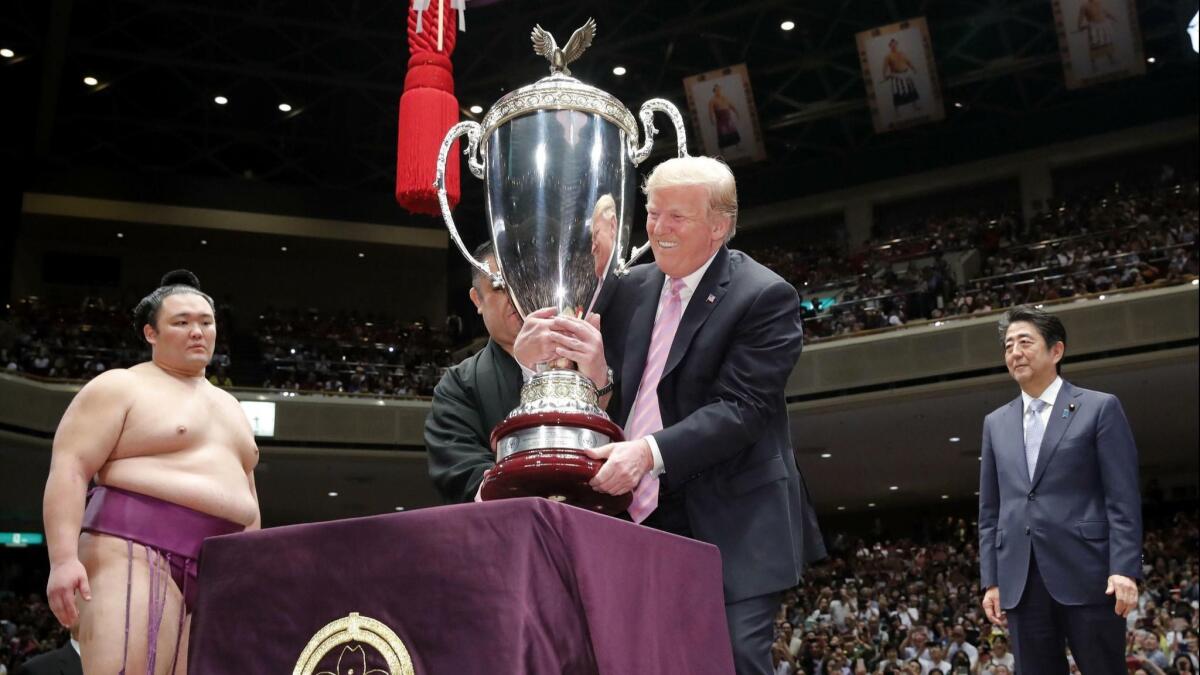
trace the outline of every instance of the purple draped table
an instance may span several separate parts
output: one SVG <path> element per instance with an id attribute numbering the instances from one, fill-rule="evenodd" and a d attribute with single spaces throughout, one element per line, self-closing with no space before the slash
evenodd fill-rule
<path id="1" fill-rule="evenodd" d="M 194 675 L 237 673 L 356 672 L 378 668 L 389 674 L 385 651 L 361 644 L 386 632 L 401 642 L 416 675 L 475 673 L 645 675 L 730 674 L 734 671 L 724 611 L 719 552 L 715 547 L 543 499 L 525 498 L 434 508 L 397 514 L 277 528 L 208 539 L 201 553 L 198 597 L 191 629 L 189 671 Z M 340 645 L 330 624 L 341 619 L 343 642 L 352 612 L 359 640 Z M 311 670 L 296 669 L 307 645 Z M 375 620 L 375 632 L 360 627 L 365 620 Z"/>

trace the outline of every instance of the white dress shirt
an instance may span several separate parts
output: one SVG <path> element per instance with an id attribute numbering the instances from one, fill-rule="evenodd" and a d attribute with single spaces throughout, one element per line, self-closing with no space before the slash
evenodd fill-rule
<path id="1" fill-rule="evenodd" d="M 1047 404 L 1039 414 L 1042 424 L 1043 430 L 1048 429 L 1049 421 L 1053 412 L 1053 408 L 1059 392 L 1063 383 L 1062 377 L 1056 377 L 1052 383 L 1036 398 L 1045 402 Z M 1023 410 L 1023 421 L 1025 415 L 1029 415 L 1030 405 L 1035 398 L 1022 390 Z"/>

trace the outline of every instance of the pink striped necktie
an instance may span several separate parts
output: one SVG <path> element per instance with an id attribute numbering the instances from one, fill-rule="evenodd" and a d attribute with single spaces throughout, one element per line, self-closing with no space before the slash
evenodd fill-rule
<path id="1" fill-rule="evenodd" d="M 654 325 L 645 367 L 638 391 L 625 428 L 626 439 L 633 440 L 643 438 L 663 428 L 657 390 L 682 314 L 682 300 L 680 294 L 685 285 L 682 279 L 671 279 L 666 300 Z M 651 473 L 646 473 L 633 491 L 633 499 L 628 511 L 634 522 L 640 523 L 657 507 L 659 488 L 659 478 Z"/>

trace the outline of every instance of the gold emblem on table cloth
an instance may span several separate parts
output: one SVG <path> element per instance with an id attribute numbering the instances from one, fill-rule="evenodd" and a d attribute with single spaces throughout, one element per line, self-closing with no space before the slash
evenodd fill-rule
<path id="1" fill-rule="evenodd" d="M 415 675 L 411 658 L 404 644 L 393 631 L 381 622 L 354 612 L 348 616 L 329 623 L 314 635 L 303 650 L 293 670 L 293 675 Z M 378 654 L 386 664 L 387 670 L 367 667 L 369 652 L 364 646 Z M 327 656 L 340 648 L 333 670 L 318 669 Z"/>

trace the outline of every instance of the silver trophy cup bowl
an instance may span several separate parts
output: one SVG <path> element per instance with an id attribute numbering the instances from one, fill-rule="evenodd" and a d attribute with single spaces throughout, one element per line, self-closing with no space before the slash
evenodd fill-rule
<path id="1" fill-rule="evenodd" d="M 581 319 L 591 310 L 605 281 L 623 273 L 649 246 L 645 245 L 626 258 L 634 214 L 637 166 L 649 156 L 656 131 L 652 118 L 656 111 L 670 116 L 676 132 L 680 157 L 687 154 L 682 117 L 673 104 L 659 98 L 645 102 L 638 111 L 645 137 L 639 146 L 639 129 L 633 114 L 611 95 L 571 77 L 566 66 L 588 47 L 596 28 L 590 19 L 561 50 L 540 26 L 533 31 L 534 50 L 551 60 L 551 75 L 503 96 L 485 115 L 481 123 L 461 122 L 449 130 L 440 148 L 435 182 L 445 223 L 454 243 L 470 263 L 488 277 L 495 288 L 505 288 L 521 316 L 548 306 Z M 607 513 L 619 513 L 627 508 L 632 495 L 604 495 L 587 485 L 604 461 L 590 458 L 585 450 L 623 439 L 622 431 L 599 406 L 596 384 L 565 362 L 537 364 L 536 372 L 523 386 L 519 405 L 490 434 L 498 465 L 486 474 L 480 493 L 483 501 L 522 496 L 540 496 Z M 485 181 L 487 216 L 498 270 L 473 257 L 463 242 L 451 214 L 443 181 L 451 147 L 459 136 L 467 136 L 465 152 L 470 173 Z"/>

